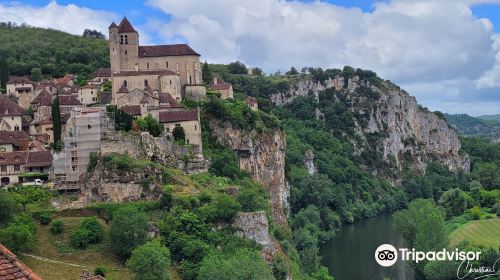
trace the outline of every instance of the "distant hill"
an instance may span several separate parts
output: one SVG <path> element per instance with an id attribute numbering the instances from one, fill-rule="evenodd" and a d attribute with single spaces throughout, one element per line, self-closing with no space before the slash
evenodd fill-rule
<path id="1" fill-rule="evenodd" d="M 88 32 L 87 36 L 78 36 L 56 30 L 31 27 L 25 25 L 19 26 L 12 23 L 0 23 L 0 54 L 7 57 L 9 74 L 12 75 L 30 75 L 33 68 L 37 68 L 41 69 L 43 75 L 47 77 L 60 77 L 70 73 L 79 75 L 79 80 L 85 80 L 90 77 L 97 68 L 104 67 L 109 67 L 109 53 L 107 40 L 95 38 L 91 38 L 92 32 Z"/>
<path id="2" fill-rule="evenodd" d="M 500 114 L 496 114 L 494 115 L 486 115 L 476 117 L 479 118 L 483 120 L 496 121 L 500 122 Z"/>
<path id="3" fill-rule="evenodd" d="M 459 133 L 466 136 L 485 136 L 497 139 L 500 137 L 500 121 L 482 119 L 478 117 L 473 117 L 469 115 L 465 114 L 458 114 L 452 115 L 448 114 L 444 114 L 446 119 L 452 126 L 456 128 Z"/>

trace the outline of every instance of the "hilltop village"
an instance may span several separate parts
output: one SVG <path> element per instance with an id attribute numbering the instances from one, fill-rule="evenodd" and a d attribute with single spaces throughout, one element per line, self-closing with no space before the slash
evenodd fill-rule
<path id="1" fill-rule="evenodd" d="M 202 150 L 200 112 L 198 108 L 188 109 L 181 105 L 184 99 L 200 100 L 205 98 L 207 87 L 203 85 L 200 58 L 200 54 L 186 44 L 143 46 L 139 45 L 139 34 L 126 17 L 118 24 L 112 23 L 109 27 L 110 68 L 99 68 L 85 86 L 76 86 L 76 76 L 69 73 L 63 77 L 34 82 L 25 76 L 11 76 L 7 82 L 6 93 L 0 96 L 0 179 L 3 186 L 26 183 L 34 183 L 37 178 L 44 184 L 51 182 L 51 187 L 60 190 L 78 190 L 81 186 L 92 153 L 100 151 L 102 138 L 114 132 L 116 114 L 130 116 L 136 121 L 150 116 L 161 125 L 160 134 L 177 144 L 193 146 L 201 154 Z M 212 83 L 207 85 L 208 89 L 219 93 L 222 99 L 233 98 L 232 86 L 219 78 L 215 77 Z M 60 127 L 60 138 L 54 139 L 54 107 L 60 112 L 56 122 Z"/>

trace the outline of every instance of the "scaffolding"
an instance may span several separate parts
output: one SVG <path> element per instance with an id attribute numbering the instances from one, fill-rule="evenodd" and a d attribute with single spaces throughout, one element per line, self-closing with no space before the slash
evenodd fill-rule
<path id="1" fill-rule="evenodd" d="M 63 140 L 64 142 L 64 147 L 62 151 L 53 155 L 53 170 L 52 174 L 56 189 L 61 190 L 78 190 L 81 186 L 84 177 L 89 165 L 91 153 L 100 151 L 101 145 L 101 138 L 106 137 L 109 131 L 112 131 L 114 124 L 114 116 L 109 115 L 104 107 L 93 107 L 91 108 L 76 108 L 72 110 L 70 119 L 68 120 L 66 128 L 66 135 Z"/>

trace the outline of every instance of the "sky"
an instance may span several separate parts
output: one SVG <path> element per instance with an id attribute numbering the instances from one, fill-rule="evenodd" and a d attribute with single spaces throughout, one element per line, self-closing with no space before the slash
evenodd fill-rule
<path id="1" fill-rule="evenodd" d="M 268 0 L 148 0 L 144 1 L 62 0 L 55 1 L 37 0 L 16 1 L 0 0 L 0 21 L 8 21 L 62 30 L 74 34 L 82 34 L 85 28 L 96 29 L 106 34 L 111 21 L 119 22 L 125 15 L 139 32 L 141 45 L 179 43 L 187 43 L 210 63 L 227 63 L 239 60 L 250 66 L 261 67 L 266 73 L 283 72 L 294 66 L 299 69 L 305 66 L 328 68 L 341 68 L 345 65 L 373 70 L 381 77 L 393 81 L 430 109 L 451 113 L 467 113 L 471 115 L 500 114 L 500 0 L 304 0 L 300 1 Z"/>

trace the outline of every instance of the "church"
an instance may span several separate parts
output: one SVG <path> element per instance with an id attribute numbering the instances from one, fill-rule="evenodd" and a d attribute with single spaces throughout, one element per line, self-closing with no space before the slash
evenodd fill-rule
<path id="1" fill-rule="evenodd" d="M 185 97 L 192 99 L 203 98 L 206 93 L 206 89 L 202 84 L 202 74 L 199 54 L 186 44 L 143 46 L 139 45 L 139 34 L 125 16 L 119 25 L 112 23 L 109 28 L 109 44 L 111 71 L 113 85 L 112 94 L 112 102 L 115 106 L 121 103 L 118 99 L 135 89 L 143 90 L 153 95 L 157 93 L 167 93 L 179 102 Z"/>

